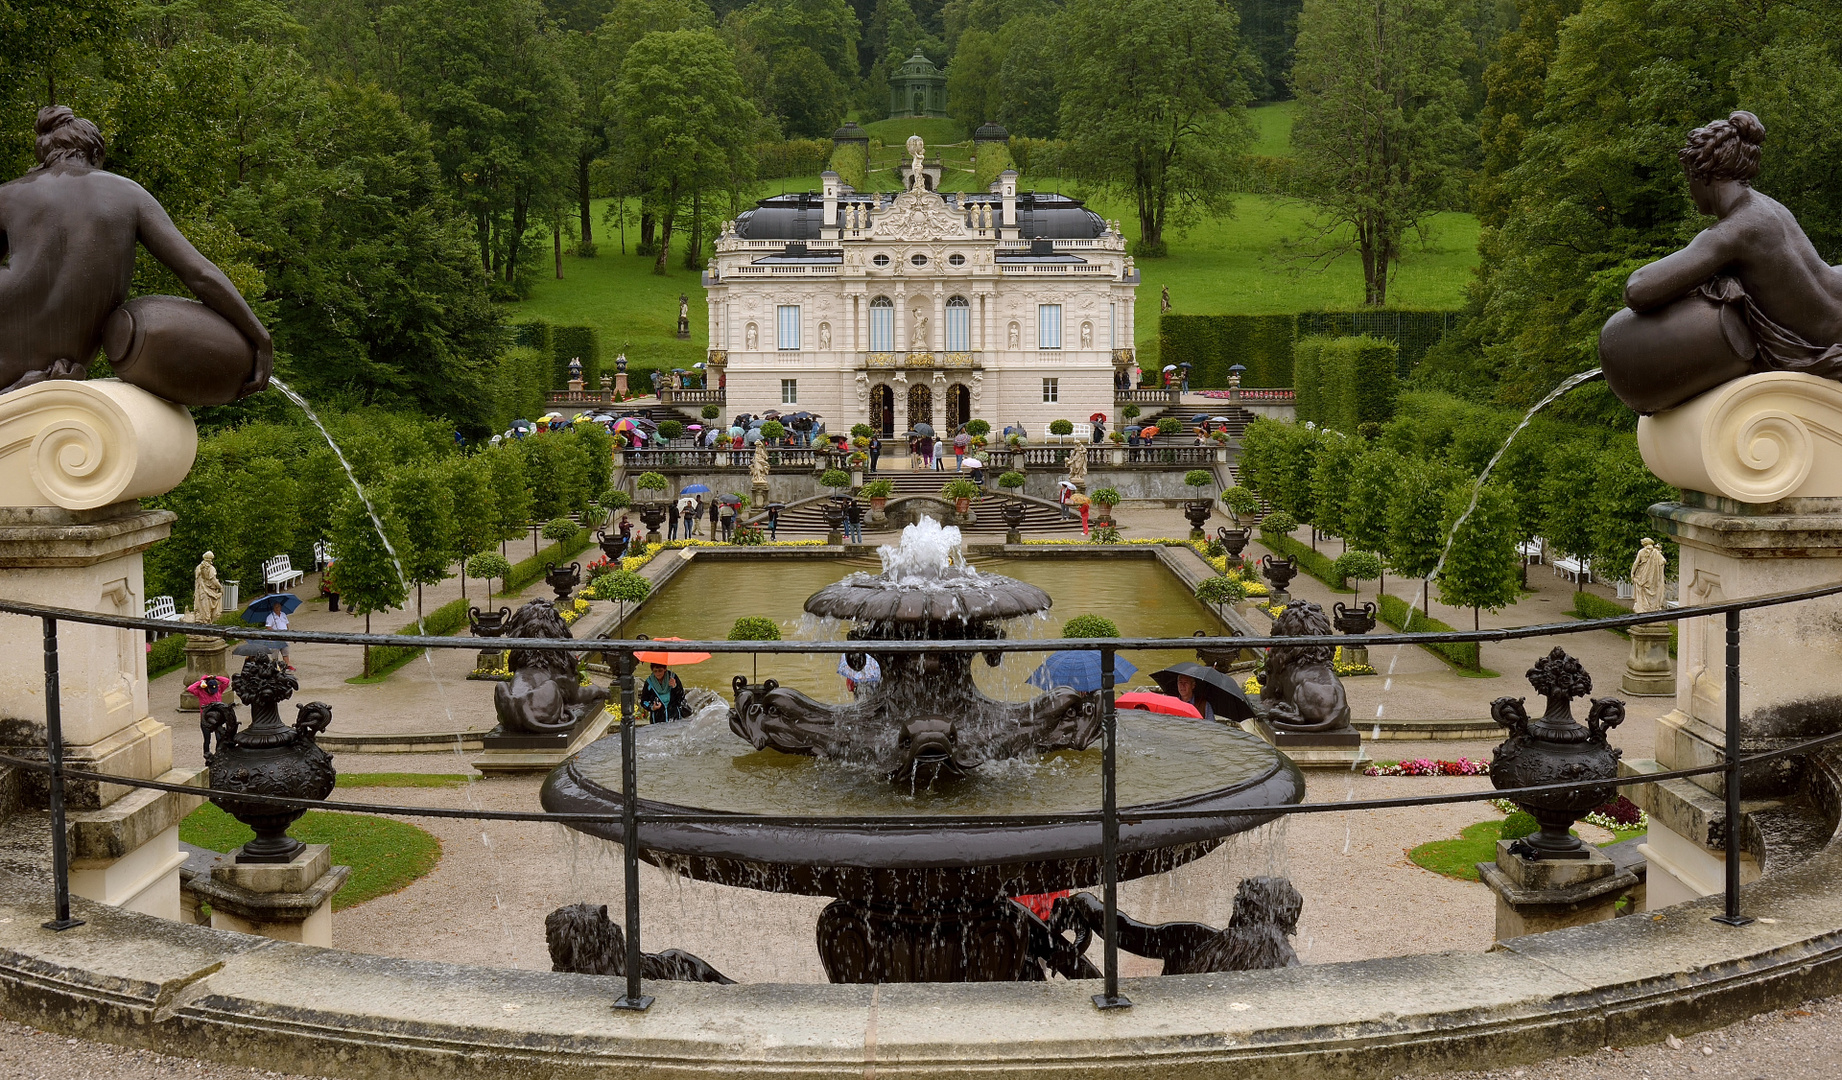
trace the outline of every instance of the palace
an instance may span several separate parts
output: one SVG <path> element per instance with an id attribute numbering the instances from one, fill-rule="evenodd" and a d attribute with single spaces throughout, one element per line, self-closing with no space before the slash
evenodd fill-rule
<path id="1" fill-rule="evenodd" d="M 926 165 L 919 138 L 910 138 L 901 193 L 857 193 L 830 171 L 823 174 L 823 192 L 774 196 L 726 225 L 704 278 L 709 300 L 710 368 L 723 381 L 728 413 L 817 412 L 835 433 L 861 421 L 892 435 L 925 420 L 943 432 L 977 417 L 999 429 L 1018 422 L 1038 438 L 1053 419 L 1069 419 L 1083 432 L 1092 413 L 1113 414 L 1114 388 L 1133 365 L 1134 295 L 1140 279 L 1118 226 L 1059 194 L 1017 192 L 1017 173 L 1006 170 L 987 194 L 937 194 L 938 166 Z"/>

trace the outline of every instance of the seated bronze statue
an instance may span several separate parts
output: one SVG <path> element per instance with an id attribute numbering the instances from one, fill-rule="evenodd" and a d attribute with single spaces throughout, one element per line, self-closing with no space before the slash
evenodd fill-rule
<path id="1" fill-rule="evenodd" d="M 225 275 L 186 240 L 157 201 L 134 181 L 103 170 L 104 142 L 96 126 L 61 105 L 39 110 L 35 153 L 39 164 L 21 177 L 0 186 L 0 394 L 51 379 L 82 379 L 97 353 L 105 348 L 120 378 L 182 405 L 221 404 L 266 388 L 273 362 L 271 337 Z M 203 302 L 153 296 L 129 299 L 138 240 Z"/>
<path id="2" fill-rule="evenodd" d="M 1766 129 L 1751 112 L 1737 111 L 1692 132 L 1678 156 L 1688 177 L 1690 194 L 1699 212 L 1719 219 L 1682 249 L 1634 271 L 1624 288 L 1627 307 L 1608 320 L 1599 339 L 1600 360 L 1611 390 L 1633 409 L 1645 415 L 1672 408 L 1727 381 L 1758 371 L 1791 371 L 1842 380 L 1842 268 L 1827 265 L 1787 207 L 1754 189 Z"/>

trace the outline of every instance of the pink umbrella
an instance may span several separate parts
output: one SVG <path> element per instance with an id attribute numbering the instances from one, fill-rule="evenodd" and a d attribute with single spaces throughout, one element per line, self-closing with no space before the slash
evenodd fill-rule
<path id="1" fill-rule="evenodd" d="M 1173 696 L 1146 692 L 1134 692 L 1118 696 L 1115 700 L 1117 706 L 1141 709 L 1156 713 L 1201 719 L 1201 714 L 1195 707 Z"/>

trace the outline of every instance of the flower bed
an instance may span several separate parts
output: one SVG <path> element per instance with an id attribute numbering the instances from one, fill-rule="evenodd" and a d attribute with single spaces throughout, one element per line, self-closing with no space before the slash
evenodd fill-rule
<path id="1" fill-rule="evenodd" d="M 1422 758 L 1396 762 L 1377 761 L 1364 769 L 1364 775 L 1373 776 L 1470 776 L 1489 775 L 1490 762 L 1462 757 L 1455 760 L 1438 760 Z"/>
<path id="2" fill-rule="evenodd" d="M 1600 806 L 1580 820 L 1585 823 L 1618 833 L 1647 830 L 1649 822 L 1645 811 L 1622 794 L 1615 799 Z M 1515 805 L 1508 799 L 1491 800 L 1490 805 L 1507 814 L 1516 811 Z"/>

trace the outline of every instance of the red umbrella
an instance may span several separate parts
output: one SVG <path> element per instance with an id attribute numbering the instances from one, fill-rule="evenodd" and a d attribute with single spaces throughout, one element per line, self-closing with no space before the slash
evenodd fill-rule
<path id="1" fill-rule="evenodd" d="M 634 655 L 638 662 L 669 665 L 691 664 L 710 659 L 711 654 L 704 652 L 635 651 Z M 677 637 L 654 638 L 654 642 L 670 642 L 687 640 Z"/>
<path id="2" fill-rule="evenodd" d="M 1141 709 L 1156 713 L 1201 719 L 1201 713 L 1193 706 L 1173 696 L 1146 692 L 1134 692 L 1118 696 L 1115 700 L 1117 706 Z"/>
<path id="3" fill-rule="evenodd" d="M 1090 422 L 1095 423 L 1101 423 L 1106 421 L 1107 415 L 1102 412 L 1098 412 L 1090 416 Z"/>

